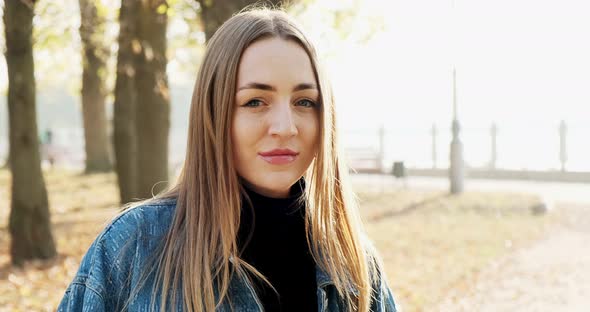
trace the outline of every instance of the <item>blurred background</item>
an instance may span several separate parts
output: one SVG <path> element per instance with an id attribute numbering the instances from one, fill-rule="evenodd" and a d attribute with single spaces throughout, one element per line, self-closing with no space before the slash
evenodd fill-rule
<path id="1" fill-rule="evenodd" d="M 590 241 L 588 215 L 590 203 L 590 41 L 589 2 L 578 0 L 517 1 L 449 0 L 291 0 L 285 9 L 300 22 L 315 44 L 335 90 L 342 149 L 352 169 L 352 178 L 366 228 L 383 256 L 390 284 L 403 311 L 583 311 L 590 303 L 590 254 L 584 246 Z M 255 1 L 140 0 L 4 0 L 0 5 L 3 20 L 0 29 L 0 143 L 0 263 L 0 311 L 53 311 L 91 242 L 123 203 L 150 196 L 174 179 L 183 162 L 193 84 L 208 39 L 225 19 Z"/>

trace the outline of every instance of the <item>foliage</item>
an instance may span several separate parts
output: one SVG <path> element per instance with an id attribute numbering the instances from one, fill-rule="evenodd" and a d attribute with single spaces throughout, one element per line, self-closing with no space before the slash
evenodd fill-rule
<path id="1" fill-rule="evenodd" d="M 178 73 L 171 76 L 171 84 L 175 84 L 192 85 L 205 50 L 205 37 L 200 16 L 200 5 L 198 1 L 190 0 L 174 0 L 168 2 L 169 6 L 167 12 L 169 20 L 168 35 L 168 73 Z"/>
<path id="2" fill-rule="evenodd" d="M 35 6 L 35 15 L 33 19 L 33 43 L 35 67 L 35 74 L 37 82 L 37 89 L 42 90 L 58 86 L 66 86 L 69 91 L 75 95 L 80 88 L 80 79 L 82 71 L 80 50 L 81 46 L 78 31 L 80 21 L 77 0 L 65 0 L 59 2 L 47 0 L 39 0 Z M 71 66 L 74 64 L 81 64 L 78 66 Z"/>
<path id="3" fill-rule="evenodd" d="M 338 54 L 340 50 L 356 45 L 361 45 L 365 44 L 372 39 L 375 34 L 384 30 L 385 25 L 383 12 L 376 12 L 365 8 L 362 0 L 350 0 L 346 1 L 330 0 L 305 0 L 292 5 L 288 10 L 303 26 L 310 35 L 320 51 L 325 58 Z"/>
<path id="4" fill-rule="evenodd" d="M 80 87 L 82 69 L 80 52 L 81 46 L 78 29 L 80 24 L 78 0 L 55 1 L 49 0 L 39 0 L 35 6 L 34 31 L 36 77 L 39 90 L 66 87 L 71 94 L 78 94 Z M 361 0 L 338 1 L 334 0 L 294 0 L 288 11 L 296 17 L 320 46 L 319 50 L 326 56 L 337 54 L 339 50 L 351 44 L 364 44 L 384 28 L 384 17 L 379 13 L 365 9 Z M 169 64 L 168 71 L 174 79 L 171 83 L 192 84 L 204 52 L 205 37 L 200 16 L 200 1 L 192 0 L 168 0 L 168 7 L 162 9 L 169 16 L 168 39 L 168 54 Z M 110 50 L 105 76 L 107 89 L 111 91 L 114 87 L 117 45 L 119 0 L 95 0 L 99 15 L 104 21 L 104 28 L 100 32 L 104 36 L 98 39 L 106 43 Z M 7 82 L 5 77 L 0 77 L 0 91 L 5 91 Z M 0 46 L 4 48 L 4 32 L 0 31 Z M 112 94 L 106 101 L 112 103 Z M 2 63 L 0 70 L 4 68 Z"/>
<path id="5" fill-rule="evenodd" d="M 78 94 L 81 87 L 82 62 L 81 55 L 81 44 L 78 30 L 80 26 L 79 5 L 77 0 L 54 1 L 50 0 L 39 0 L 35 5 L 34 30 L 35 69 L 38 89 L 42 90 L 66 87 L 70 94 Z M 168 51 L 170 66 L 169 71 L 177 71 L 184 75 L 188 74 L 192 80 L 203 51 L 204 37 L 201 28 L 198 13 L 200 7 L 197 1 L 189 0 L 171 0 L 166 12 L 169 16 L 170 29 L 168 33 L 169 46 Z M 118 20 L 118 13 L 120 5 L 120 0 L 95 0 L 98 16 L 104 21 L 102 29 L 98 32 L 103 37 L 94 39 L 104 43 L 109 48 L 106 73 L 100 73 L 106 81 L 107 90 L 113 90 L 115 79 L 116 54 L 118 49 L 117 38 L 119 29 Z M 5 91 L 7 86 L 6 77 L 0 77 L 0 91 Z M 4 36 L 3 25 L 0 25 L 0 46 L 4 49 Z M 108 94 L 107 103 L 113 103 L 112 94 Z M 0 70 L 5 68 L 5 63 L 2 59 Z"/>

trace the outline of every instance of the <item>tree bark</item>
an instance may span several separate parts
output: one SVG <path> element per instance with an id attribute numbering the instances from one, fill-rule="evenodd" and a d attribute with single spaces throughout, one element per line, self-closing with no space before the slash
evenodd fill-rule
<path id="1" fill-rule="evenodd" d="M 4 169 L 5 167 L 6 169 L 10 168 L 10 157 L 8 154 L 8 157 L 6 159 L 2 168 Z"/>
<path id="2" fill-rule="evenodd" d="M 249 5 L 259 2 L 258 0 L 215 0 L 211 1 L 199 1 L 201 5 L 201 15 L 203 23 L 203 26 L 207 41 L 211 38 L 217 29 L 228 19 L 233 15 Z M 281 5 L 282 0 L 272 0 L 263 2 L 266 4 L 270 4 L 277 7 Z"/>
<path id="3" fill-rule="evenodd" d="M 168 136 L 170 123 L 169 119 L 170 109 L 168 84 L 166 70 L 167 61 L 166 54 L 166 38 L 167 18 L 166 11 L 167 5 L 165 0 L 149 0 L 140 2 L 138 11 L 138 39 L 142 50 L 137 60 L 136 75 L 137 101 L 136 130 L 138 134 L 137 148 L 138 182 L 138 196 L 142 198 L 150 197 L 164 189 L 167 185 L 168 177 Z"/>
<path id="4" fill-rule="evenodd" d="M 134 52 L 134 43 L 139 50 L 139 43 L 137 37 L 137 22 L 136 13 L 138 8 L 136 0 L 122 0 L 119 16 L 120 31 L 118 39 L 117 74 L 115 87 L 114 116 L 114 139 L 116 171 L 118 179 L 120 198 L 122 204 L 130 202 L 137 197 L 137 163 L 136 159 L 137 151 L 136 110 L 136 100 L 137 96 L 135 80 L 136 67 L 135 60 L 137 56 Z"/>
<path id="5" fill-rule="evenodd" d="M 83 61 L 82 88 L 81 93 L 85 140 L 86 164 L 86 173 L 97 172 L 105 172 L 112 169 L 109 157 L 109 141 L 107 131 L 107 125 L 105 105 L 106 92 L 103 80 L 106 69 L 106 61 L 108 54 L 108 50 L 101 39 L 103 35 L 101 31 L 103 23 L 97 13 L 97 9 L 93 1 L 89 0 L 79 0 L 81 22 L 79 30 L 83 49 Z"/>
<path id="6" fill-rule="evenodd" d="M 11 208 L 9 220 L 9 227 L 12 239 L 10 249 L 12 262 L 18 265 L 22 264 L 25 260 L 38 258 L 43 259 L 51 258 L 57 255 L 51 229 L 47 194 L 40 163 L 39 143 L 36 120 L 34 67 L 32 45 L 32 35 L 33 1 L 5 1 L 4 16 L 6 43 L 6 57 L 9 83 L 8 92 L 10 157 L 11 161 L 12 185 L 11 196 Z"/>

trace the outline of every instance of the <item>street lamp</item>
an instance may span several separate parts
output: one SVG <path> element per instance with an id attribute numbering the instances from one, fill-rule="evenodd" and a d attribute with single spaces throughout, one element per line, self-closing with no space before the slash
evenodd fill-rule
<path id="1" fill-rule="evenodd" d="M 457 108 L 456 76 L 456 71 L 453 67 L 453 110 L 452 133 L 452 140 L 450 150 L 450 167 L 449 171 L 450 189 L 451 194 L 459 194 L 463 192 L 464 184 L 464 173 L 463 150 L 463 145 L 459 138 L 460 126 L 458 119 Z"/>

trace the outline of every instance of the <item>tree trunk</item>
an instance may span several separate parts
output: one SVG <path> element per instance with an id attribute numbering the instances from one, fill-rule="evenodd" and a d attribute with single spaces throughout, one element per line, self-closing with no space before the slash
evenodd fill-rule
<path id="1" fill-rule="evenodd" d="M 207 42 L 211 38 L 217 29 L 228 19 L 234 14 L 240 11 L 247 6 L 259 2 L 258 0 L 234 0 L 230 1 L 226 0 L 217 0 L 213 1 L 199 1 L 201 5 L 201 15 Z M 266 4 L 270 4 L 277 7 L 284 1 L 281 0 L 272 0 L 263 2 Z"/>
<path id="2" fill-rule="evenodd" d="M 108 50 L 104 45 L 101 39 L 102 35 L 100 30 L 103 23 L 97 13 L 96 5 L 90 0 L 79 0 L 81 23 L 79 30 L 83 48 L 83 68 L 82 89 L 81 93 L 85 140 L 86 162 L 86 172 L 103 172 L 111 170 L 111 165 L 109 157 L 109 141 L 107 131 L 107 124 L 105 106 L 105 100 L 106 94 L 103 80 L 106 69 L 106 62 Z"/>
<path id="3" fill-rule="evenodd" d="M 12 238 L 10 250 L 13 264 L 21 265 L 25 260 L 38 258 L 45 259 L 54 257 L 56 253 L 51 228 L 47 194 L 40 164 L 39 142 L 37 134 L 34 67 L 32 45 L 32 35 L 33 1 L 5 1 L 4 16 L 6 43 L 6 57 L 9 84 L 8 91 L 10 157 L 12 178 L 11 207 L 9 222 L 9 227 Z"/>
<path id="4" fill-rule="evenodd" d="M 136 0 L 122 0 L 119 18 L 120 30 L 118 39 L 117 74 L 115 87 L 114 116 L 114 142 L 117 174 L 121 204 L 128 203 L 137 197 L 137 145 L 136 118 L 136 96 L 137 98 L 135 79 L 136 66 L 135 62 L 136 56 L 133 47 L 133 41 L 138 45 L 137 36 L 137 22 L 136 13 L 138 8 Z"/>
<path id="5" fill-rule="evenodd" d="M 10 167 L 10 157 L 8 154 L 8 157 L 6 159 L 2 168 L 5 169 L 11 168 Z"/>
<path id="6" fill-rule="evenodd" d="M 168 85 L 166 71 L 167 60 L 166 55 L 166 33 L 167 19 L 166 10 L 167 6 L 165 0 L 150 0 L 141 2 L 138 12 L 138 37 L 141 48 L 141 52 L 137 60 L 136 74 L 137 102 L 136 128 L 138 135 L 137 147 L 138 183 L 138 196 L 142 198 L 150 197 L 166 187 L 168 179 L 168 148 L 169 118 L 170 110 Z"/>

